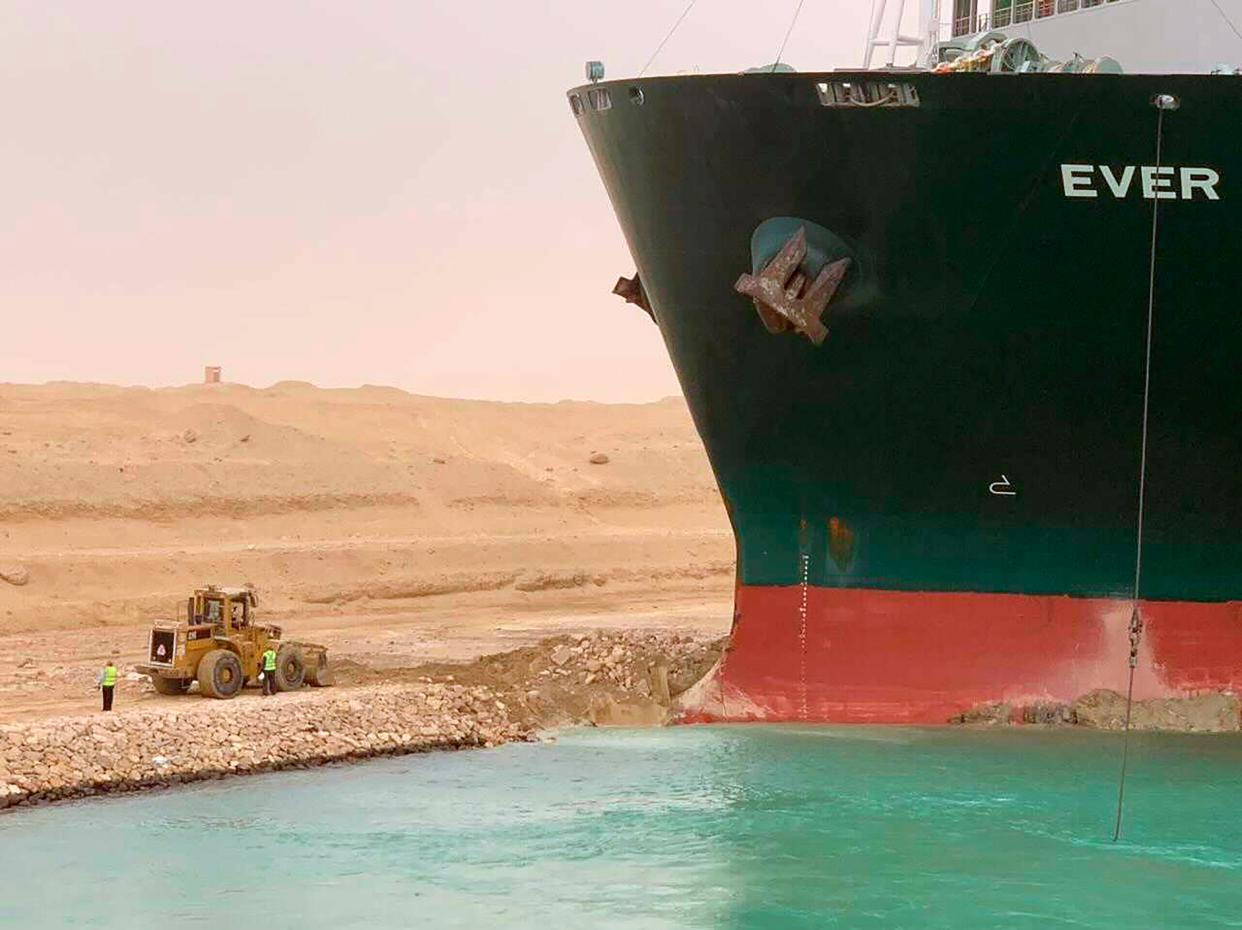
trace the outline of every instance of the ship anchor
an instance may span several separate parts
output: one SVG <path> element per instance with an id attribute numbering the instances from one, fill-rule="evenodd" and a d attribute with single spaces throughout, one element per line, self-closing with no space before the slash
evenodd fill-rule
<path id="1" fill-rule="evenodd" d="M 793 329 L 807 336 L 814 345 L 821 345 L 828 335 L 828 330 L 821 319 L 823 312 L 836 293 L 852 264 L 850 257 L 825 264 L 813 281 L 800 267 L 807 256 L 807 239 L 805 227 L 800 227 L 758 275 L 742 274 L 735 284 L 735 291 L 751 298 L 764 325 L 773 334 Z"/>
<path id="2" fill-rule="evenodd" d="M 623 298 L 627 303 L 636 305 L 642 310 L 655 322 L 656 318 L 639 275 L 636 271 L 633 278 L 620 277 L 613 289 L 612 293 Z"/>

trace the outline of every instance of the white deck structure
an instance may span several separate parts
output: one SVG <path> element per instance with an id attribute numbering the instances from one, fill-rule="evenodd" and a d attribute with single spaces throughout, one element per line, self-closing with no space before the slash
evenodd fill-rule
<path id="1" fill-rule="evenodd" d="M 864 68 L 927 63 L 935 43 L 993 30 L 1030 40 L 1044 55 L 1056 60 L 1069 60 L 1076 52 L 1086 58 L 1108 56 L 1119 61 L 1127 73 L 1208 73 L 1217 68 L 1242 68 L 1242 0 L 876 0 L 865 52 Z"/>

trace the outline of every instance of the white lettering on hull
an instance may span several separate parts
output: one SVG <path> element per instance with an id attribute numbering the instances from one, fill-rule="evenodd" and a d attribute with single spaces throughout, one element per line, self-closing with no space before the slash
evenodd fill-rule
<path id="1" fill-rule="evenodd" d="M 1221 181 L 1219 171 L 1205 167 L 1141 166 L 1126 166 L 1115 169 L 1109 165 L 1061 164 L 1061 175 L 1064 194 L 1067 198 L 1095 199 L 1102 194 L 1096 182 L 1102 178 L 1104 189 L 1116 199 L 1124 199 L 1138 191 L 1144 199 L 1172 199 L 1217 201 L 1221 198 L 1217 189 Z M 1136 176 L 1139 182 L 1135 185 Z"/>

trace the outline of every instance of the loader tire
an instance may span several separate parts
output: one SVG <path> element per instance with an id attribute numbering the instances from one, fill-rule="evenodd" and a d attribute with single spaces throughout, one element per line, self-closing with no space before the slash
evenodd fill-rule
<path id="1" fill-rule="evenodd" d="M 153 674 L 150 679 L 154 688 L 159 694 L 166 695 L 182 695 L 187 692 L 192 681 L 188 679 L 167 678 Z"/>
<path id="2" fill-rule="evenodd" d="M 236 655 L 230 651 L 218 648 L 207 653 L 200 662 L 197 672 L 197 678 L 201 693 L 212 698 L 226 699 L 234 697 L 241 689 L 244 683 L 244 678 L 240 661 Z"/>
<path id="3" fill-rule="evenodd" d="M 292 645 L 284 645 L 279 648 L 277 656 L 276 681 L 277 689 L 282 692 L 299 690 L 304 683 L 306 663 L 301 650 L 297 647 Z"/>

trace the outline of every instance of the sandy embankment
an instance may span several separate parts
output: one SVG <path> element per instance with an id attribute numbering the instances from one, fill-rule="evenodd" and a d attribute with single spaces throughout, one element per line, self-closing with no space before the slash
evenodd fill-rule
<path id="1" fill-rule="evenodd" d="M 700 442 L 680 399 L 645 405 L 505 404 L 415 397 L 392 389 L 325 390 L 288 382 L 262 390 L 227 384 L 154 390 L 84 385 L 0 386 L 0 570 L 25 583 L 0 582 L 0 721 L 92 711 L 94 672 L 112 654 L 128 665 L 141 660 L 149 621 L 173 614 L 190 590 L 204 583 L 253 583 L 265 618 L 280 621 L 293 636 L 327 643 L 335 656 L 381 672 L 439 659 L 465 659 L 534 642 L 548 635 L 600 628 L 672 629 L 712 637 L 727 631 L 731 616 L 733 542 Z M 166 700 L 126 683 L 117 701 L 121 713 Z M 592 453 L 605 453 L 608 464 L 589 464 Z"/>
<path id="2" fill-rule="evenodd" d="M 506 404 L 415 397 L 392 389 L 323 390 L 287 382 L 265 389 L 223 385 L 154 390 L 85 385 L 0 386 L 0 750 L 9 798 L 82 794 L 100 777 L 113 787 L 195 777 L 221 767 L 243 771 L 375 753 L 503 741 L 555 722 L 656 719 L 663 713 L 650 676 L 688 647 L 677 635 L 708 643 L 726 633 L 731 617 L 733 543 L 701 446 L 681 400 L 646 405 Z M 150 621 L 173 615 L 192 588 L 205 583 L 255 585 L 263 617 L 283 624 L 289 636 L 326 643 L 339 670 L 340 687 L 263 701 L 248 691 L 234 702 L 157 695 L 136 675 L 122 678 L 113 717 L 99 715 L 93 677 L 106 658 L 115 656 L 124 670 L 142 660 Z M 596 630 L 639 630 L 656 638 L 624 652 L 643 656 L 643 673 L 591 679 L 577 642 L 566 668 L 546 666 L 558 643 L 531 647 L 547 637 Z M 200 732 L 225 734 L 227 746 L 183 742 L 178 720 Z M 464 706 L 507 704 L 470 722 Z M 370 708 L 388 712 L 403 725 L 380 727 Z M 508 649 L 517 657 L 456 664 Z"/>

